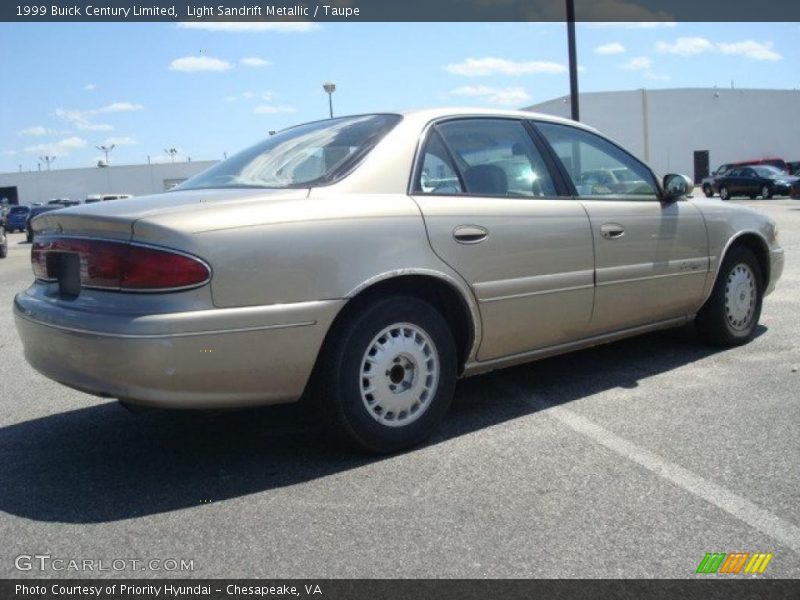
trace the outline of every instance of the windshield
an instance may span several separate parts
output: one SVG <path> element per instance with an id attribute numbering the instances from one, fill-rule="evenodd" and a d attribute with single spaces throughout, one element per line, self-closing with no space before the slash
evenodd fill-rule
<path id="1" fill-rule="evenodd" d="M 759 176 L 770 178 L 773 178 L 777 176 L 786 176 L 785 172 L 775 167 L 771 166 L 758 166 L 753 168 Z"/>
<path id="2" fill-rule="evenodd" d="M 9 214 L 15 214 L 26 213 L 30 210 L 28 207 L 22 206 L 14 206 L 16 207 L 13 207 L 9 210 Z"/>
<path id="3" fill-rule="evenodd" d="M 266 188 L 283 188 L 306 187 L 330 183 L 347 174 L 402 118 L 397 115 L 381 114 L 339 118 L 311 123 L 291 128 L 275 134 L 259 144 L 241 152 L 181 184 L 176 190 L 243 187 Z"/>

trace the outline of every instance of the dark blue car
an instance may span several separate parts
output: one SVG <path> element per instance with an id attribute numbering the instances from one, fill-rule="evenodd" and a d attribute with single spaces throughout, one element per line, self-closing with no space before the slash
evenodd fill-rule
<path id="1" fill-rule="evenodd" d="M 30 210 L 30 206 L 11 206 L 6 216 L 6 230 L 9 232 L 20 231 L 24 231 Z"/>

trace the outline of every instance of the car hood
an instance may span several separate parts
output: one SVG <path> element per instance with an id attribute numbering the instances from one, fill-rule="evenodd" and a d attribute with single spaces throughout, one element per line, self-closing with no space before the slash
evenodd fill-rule
<path id="1" fill-rule="evenodd" d="M 248 205 L 280 202 L 305 198 L 309 194 L 307 189 L 238 189 L 225 189 L 178 190 L 154 195 L 133 197 L 128 199 L 91 203 L 42 214 L 32 221 L 32 227 L 36 233 L 55 233 L 73 235 L 101 236 L 116 239 L 131 239 L 136 224 L 143 221 L 172 216 L 180 219 L 186 216 L 210 212 L 234 205 L 242 205 L 245 211 Z"/>

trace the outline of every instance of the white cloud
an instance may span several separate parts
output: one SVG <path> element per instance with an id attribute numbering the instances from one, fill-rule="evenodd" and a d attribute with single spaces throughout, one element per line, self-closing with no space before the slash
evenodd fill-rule
<path id="1" fill-rule="evenodd" d="M 84 148 L 87 144 L 86 140 L 76 136 L 73 136 L 59 141 L 31 146 L 25 148 L 26 152 L 37 154 L 44 154 L 58 156 L 64 156 L 69 154 L 69 151 Z"/>
<path id="2" fill-rule="evenodd" d="M 254 114 L 267 114 L 290 113 L 294 113 L 296 109 L 294 107 L 286 105 L 275 106 L 273 105 L 260 105 L 254 108 Z"/>
<path id="3" fill-rule="evenodd" d="M 90 112 L 102 113 L 123 112 L 139 111 L 144 109 L 144 105 L 127 102 L 116 102 Z"/>
<path id="4" fill-rule="evenodd" d="M 751 40 L 746 40 L 737 42 L 727 43 L 722 42 L 717 44 L 718 49 L 724 54 L 733 55 L 738 55 L 757 60 L 778 61 L 784 57 L 773 49 L 773 42 L 767 42 L 761 43 Z"/>
<path id="5" fill-rule="evenodd" d="M 87 83 L 89 84 L 84 85 L 83 90 L 88 91 L 92 91 L 96 89 L 96 85 L 92 83 Z"/>
<path id="6" fill-rule="evenodd" d="M 656 43 L 656 51 L 660 53 L 671 54 L 682 56 L 691 56 L 703 53 L 714 49 L 714 45 L 708 39 L 700 37 L 682 37 L 677 39 L 671 44 L 666 42 L 660 41 Z"/>
<path id="7" fill-rule="evenodd" d="M 617 42 L 613 42 L 598 46 L 594 49 L 594 53 L 602 55 L 611 55 L 625 53 L 626 51 L 625 47 L 621 43 Z"/>
<path id="8" fill-rule="evenodd" d="M 137 144 L 137 141 L 133 138 L 129 136 L 125 136 L 121 137 L 110 137 L 105 140 L 101 145 L 108 146 L 113 145 L 117 146 L 132 145 Z"/>
<path id="9" fill-rule="evenodd" d="M 228 61 L 208 56 L 188 56 L 175 59 L 170 63 L 169 69 L 175 71 L 189 72 L 212 71 L 217 72 L 229 70 L 233 67 Z"/>
<path id="10" fill-rule="evenodd" d="M 478 97 L 492 104 L 505 105 L 518 105 L 530 100 L 530 97 L 524 89 L 517 87 L 496 88 L 487 86 L 464 86 L 451 90 L 450 94 L 462 96 Z"/>
<path id="11" fill-rule="evenodd" d="M 55 115 L 67 121 L 80 130 L 89 131 L 109 131 L 113 129 L 111 125 L 104 123 L 96 123 L 91 120 L 97 115 L 113 113 L 140 111 L 144 109 L 144 105 L 128 102 L 115 102 L 99 108 L 81 110 L 56 108 Z"/>
<path id="12" fill-rule="evenodd" d="M 682 37 L 671 43 L 660 41 L 656 45 L 656 51 L 681 56 L 693 56 L 708 52 L 719 52 L 726 55 L 735 55 L 756 60 L 775 61 L 780 61 L 784 57 L 773 49 L 773 43 L 769 41 L 765 42 L 757 42 L 753 40 L 745 40 L 733 42 L 722 42 L 714 43 L 703 37 Z"/>
<path id="13" fill-rule="evenodd" d="M 270 61 L 257 57 L 247 57 L 240 60 L 241 64 L 250 67 L 256 67 L 254 68 L 270 66 L 272 64 Z"/>
<path id="14" fill-rule="evenodd" d="M 319 28 L 319 24 L 308 22 L 219 22 L 199 21 L 197 22 L 180 22 L 177 27 L 188 29 L 193 29 L 236 33 L 245 32 L 269 32 L 292 33 L 301 33 L 315 30 Z"/>
<path id="15" fill-rule="evenodd" d="M 227 102 L 235 102 L 239 99 L 237 98 L 239 97 L 232 95 L 228 96 L 225 96 L 224 99 Z"/>
<path id="16" fill-rule="evenodd" d="M 644 77 L 650 80 L 655 81 L 668 81 L 671 79 L 669 75 L 661 73 L 657 73 L 650 71 L 644 73 Z"/>
<path id="17" fill-rule="evenodd" d="M 464 62 L 448 64 L 443 68 L 450 73 L 467 76 L 482 76 L 500 74 L 504 75 L 515 76 L 538 73 L 562 73 L 568 70 L 563 64 L 547 61 L 532 61 L 520 62 L 492 57 L 478 58 L 467 58 Z"/>
<path id="18" fill-rule="evenodd" d="M 649 57 L 643 56 L 635 57 L 631 59 L 621 67 L 628 70 L 632 70 L 641 71 L 648 70 L 653 66 L 653 61 Z"/>
<path id="19" fill-rule="evenodd" d="M 39 136 L 54 135 L 60 133 L 58 130 L 50 129 L 45 127 L 41 125 L 37 125 L 23 129 L 18 131 L 18 135 L 31 136 Z"/>

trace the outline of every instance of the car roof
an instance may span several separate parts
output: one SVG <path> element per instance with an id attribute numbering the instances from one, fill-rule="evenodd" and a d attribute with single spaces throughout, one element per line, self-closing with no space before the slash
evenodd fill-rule
<path id="1" fill-rule="evenodd" d="M 522 119 L 532 119 L 575 126 L 595 132 L 596 128 L 565 118 L 547 114 L 530 111 L 466 107 L 442 107 L 417 110 L 400 111 L 399 113 L 406 119 L 423 121 L 427 122 L 450 117 L 500 117 Z"/>

